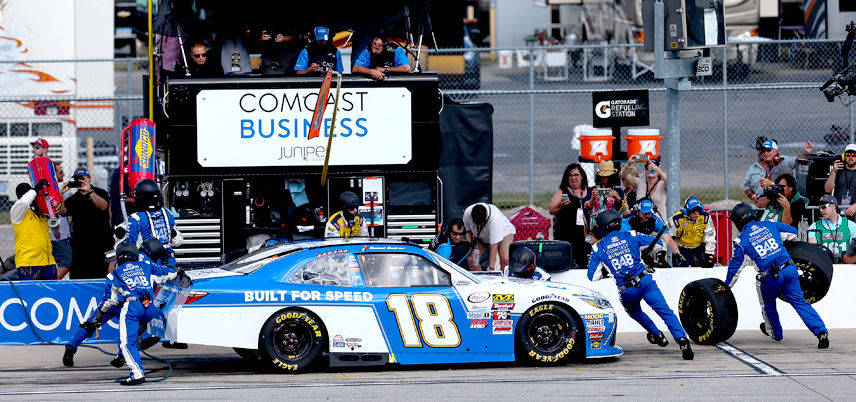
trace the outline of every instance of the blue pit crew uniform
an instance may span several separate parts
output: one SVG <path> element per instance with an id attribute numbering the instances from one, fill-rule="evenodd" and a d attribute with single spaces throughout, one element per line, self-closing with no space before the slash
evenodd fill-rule
<path id="1" fill-rule="evenodd" d="M 608 232 L 602 240 L 593 246 L 587 273 L 589 280 L 594 281 L 602 279 L 602 268 L 606 267 L 613 276 L 618 287 L 621 302 L 628 314 L 650 333 L 656 336 L 661 333 L 654 322 L 642 311 L 640 304 L 643 299 L 663 320 L 677 343 L 686 335 L 677 317 L 667 304 L 661 292 L 653 278 L 647 271 L 640 258 L 640 248 L 646 247 L 654 241 L 654 237 L 631 231 L 621 231 Z M 629 279 L 634 277 L 639 278 L 639 287 L 634 286 Z"/>
<path id="2" fill-rule="evenodd" d="M 176 235 L 174 239 L 172 233 L 175 228 L 175 220 L 171 212 L 161 207 L 158 211 L 148 212 L 142 211 L 131 214 L 128 219 L 128 227 L 126 240 L 139 248 L 144 240 L 153 237 L 153 232 L 163 245 L 166 250 L 169 257 L 166 265 L 171 266 L 176 266 L 176 262 L 172 245 L 180 246 L 181 237 L 180 233 L 176 231 Z"/>
<path id="3" fill-rule="evenodd" d="M 729 267 L 725 282 L 730 288 L 736 283 L 740 271 L 745 264 L 744 260 L 748 257 L 758 270 L 756 286 L 762 303 L 765 329 L 765 333 L 770 333 L 775 340 L 782 340 L 783 332 L 776 307 L 776 301 L 779 294 L 783 294 L 786 301 L 792 305 L 810 331 L 816 336 L 828 332 L 822 320 L 810 303 L 805 300 L 800 286 L 797 268 L 781 241 L 797 240 L 797 231 L 794 227 L 778 222 L 752 221 L 747 223 L 733 245 L 734 252 Z M 774 267 L 778 269 L 778 278 L 773 275 Z"/>
<path id="4" fill-rule="evenodd" d="M 129 367 L 131 380 L 144 380 L 145 373 L 136 343 L 139 329 L 154 319 L 160 319 L 163 325 L 165 320 L 161 311 L 152 303 L 154 299 L 154 285 L 176 277 L 177 273 L 174 269 L 144 261 L 128 261 L 121 265 L 112 273 L 111 290 L 111 300 L 115 302 L 121 297 L 126 298 L 120 312 L 119 345 Z"/>

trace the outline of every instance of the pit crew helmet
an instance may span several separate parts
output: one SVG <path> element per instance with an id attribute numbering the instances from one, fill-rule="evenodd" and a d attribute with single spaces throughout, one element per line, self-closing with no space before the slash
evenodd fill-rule
<path id="1" fill-rule="evenodd" d="M 132 243 L 128 242 L 122 242 L 116 246 L 115 250 L 116 254 L 117 264 L 120 265 L 130 261 L 138 261 L 139 257 L 139 253 L 136 247 Z"/>
<path id="2" fill-rule="evenodd" d="M 607 209 L 598 214 L 595 219 L 595 224 L 592 229 L 592 234 L 598 239 L 603 239 L 606 234 L 620 229 L 622 223 L 621 216 L 618 212 L 612 209 Z"/>
<path id="3" fill-rule="evenodd" d="M 160 189 L 157 183 L 150 179 L 142 179 L 134 187 L 134 197 L 136 208 L 141 211 L 154 211 L 159 209 L 162 202 L 162 197 Z"/>
<path id="4" fill-rule="evenodd" d="M 155 262 L 159 262 L 162 258 L 166 257 L 167 252 L 163 245 L 157 237 L 151 237 L 142 242 L 142 244 L 139 249 L 139 251 L 147 255 L 151 260 Z"/>
<path id="5" fill-rule="evenodd" d="M 733 208 L 730 215 L 729 219 L 733 221 L 738 230 L 742 232 L 745 225 L 752 221 L 757 221 L 758 219 L 757 215 L 755 211 L 752 207 L 745 203 L 740 203 Z"/>
<path id="6" fill-rule="evenodd" d="M 536 254 L 531 250 L 525 247 L 519 247 L 513 254 L 510 262 L 508 276 L 527 279 L 531 279 L 534 275 L 536 264 Z"/>

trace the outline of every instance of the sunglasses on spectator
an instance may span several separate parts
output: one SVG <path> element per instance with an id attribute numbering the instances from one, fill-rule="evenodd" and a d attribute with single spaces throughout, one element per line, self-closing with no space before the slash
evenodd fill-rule
<path id="1" fill-rule="evenodd" d="M 843 154 L 847 157 L 852 157 L 856 156 L 856 152 L 846 152 Z"/>
<path id="2" fill-rule="evenodd" d="M 193 55 L 194 58 L 198 58 L 207 57 L 207 51 L 206 53 L 194 54 Z"/>
<path id="3" fill-rule="evenodd" d="M 820 205 L 819 208 L 821 210 L 825 210 L 826 208 L 830 208 L 834 206 L 834 204 L 828 203 L 826 204 Z"/>
<path id="4" fill-rule="evenodd" d="M 459 236 L 464 236 L 465 234 L 465 232 L 460 232 L 452 231 L 450 232 L 452 235 Z"/>
<path id="5" fill-rule="evenodd" d="M 41 149 L 44 148 L 40 145 L 32 145 L 32 148 L 35 149 Z"/>
<path id="6" fill-rule="evenodd" d="M 767 153 L 772 151 L 774 149 L 770 148 L 762 148 L 762 153 Z"/>

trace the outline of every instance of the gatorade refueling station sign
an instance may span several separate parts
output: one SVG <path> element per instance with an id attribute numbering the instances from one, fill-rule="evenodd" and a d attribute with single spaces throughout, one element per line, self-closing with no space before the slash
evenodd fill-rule
<path id="1" fill-rule="evenodd" d="M 630 90 L 626 91 L 592 92 L 593 108 L 593 126 L 597 128 L 604 127 L 650 126 L 649 103 L 649 94 L 647 90 Z"/>

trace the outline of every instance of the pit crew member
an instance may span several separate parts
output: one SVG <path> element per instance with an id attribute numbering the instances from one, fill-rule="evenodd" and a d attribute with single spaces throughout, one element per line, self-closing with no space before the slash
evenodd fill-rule
<path id="1" fill-rule="evenodd" d="M 350 191 L 344 191 L 339 198 L 339 203 L 342 208 L 342 210 L 335 213 L 329 218 L 325 228 L 325 237 L 368 237 L 368 231 L 365 219 L 358 214 L 358 207 L 360 204 L 360 199 L 356 194 Z"/>
<path id="2" fill-rule="evenodd" d="M 690 197 L 685 200 L 683 208 L 669 219 L 669 228 L 670 234 L 677 244 L 680 252 L 687 261 L 680 266 L 697 266 L 709 268 L 714 266 L 714 254 L 716 247 L 716 231 L 711 216 L 704 210 L 704 206 L 696 197 Z"/>
<path id="3" fill-rule="evenodd" d="M 181 234 L 175 227 L 175 220 L 172 214 L 162 206 L 162 197 L 160 189 L 155 181 L 148 179 L 142 179 L 134 187 L 134 195 L 135 205 L 138 211 L 129 216 L 126 240 L 138 247 L 148 238 L 156 237 L 166 249 L 168 257 L 166 265 L 174 267 L 176 263 L 172 246 L 178 247 L 184 242 Z"/>
<path id="4" fill-rule="evenodd" d="M 536 255 L 533 251 L 525 247 L 519 247 L 512 255 L 510 264 L 507 268 L 507 276 L 528 279 L 547 281 L 551 280 L 550 274 L 536 265 Z"/>
<path id="5" fill-rule="evenodd" d="M 643 197 L 637 201 L 637 204 L 631 208 L 631 216 L 623 219 L 621 223 L 621 231 L 635 231 L 640 234 L 655 236 L 665 225 L 662 219 L 654 214 L 658 212 L 658 208 L 651 199 L 647 197 Z M 684 257 L 680 252 L 678 247 L 667 231 L 661 236 L 673 253 L 672 260 L 672 266 L 683 266 L 686 262 Z M 656 266 L 661 267 L 667 267 L 665 250 L 662 250 L 657 253 L 657 261 Z M 648 265 L 655 265 L 652 261 L 648 261 Z"/>

